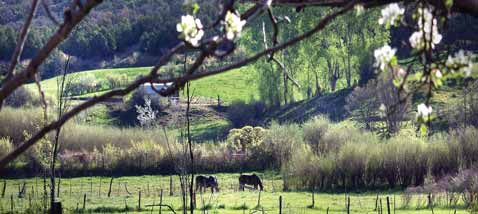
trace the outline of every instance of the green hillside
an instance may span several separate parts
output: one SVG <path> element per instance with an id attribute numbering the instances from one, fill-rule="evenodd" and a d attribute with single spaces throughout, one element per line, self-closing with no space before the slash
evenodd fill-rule
<path id="1" fill-rule="evenodd" d="M 216 100 L 219 95 L 221 100 L 229 103 L 236 100 L 247 101 L 259 98 L 258 84 L 255 77 L 255 70 L 248 67 L 244 67 L 242 68 L 230 71 L 223 74 L 208 77 L 198 80 L 192 82 L 191 86 L 194 96 L 209 98 Z M 151 67 L 139 67 L 135 68 L 125 68 L 103 69 L 83 71 L 70 74 L 73 80 L 85 75 L 94 75 L 95 78 L 101 86 L 95 92 L 79 95 L 79 97 L 87 97 L 100 94 L 105 92 L 111 90 L 107 85 L 107 78 L 113 76 L 126 76 L 129 81 L 133 81 L 137 76 L 148 73 Z M 57 86 L 57 77 L 55 77 L 41 81 L 42 88 L 46 94 L 55 94 Z M 36 90 L 36 85 L 32 83 L 26 86 L 31 90 Z"/>

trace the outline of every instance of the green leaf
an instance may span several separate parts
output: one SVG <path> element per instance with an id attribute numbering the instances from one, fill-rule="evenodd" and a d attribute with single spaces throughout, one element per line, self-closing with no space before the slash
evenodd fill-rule
<path id="1" fill-rule="evenodd" d="M 428 128 L 423 122 L 420 126 L 420 127 L 419 131 L 422 136 L 425 136 L 426 135 L 428 131 Z"/>
<path id="2" fill-rule="evenodd" d="M 197 14 L 198 10 L 199 12 L 200 7 L 198 3 L 194 3 L 192 6 L 192 12 L 193 14 Z"/>

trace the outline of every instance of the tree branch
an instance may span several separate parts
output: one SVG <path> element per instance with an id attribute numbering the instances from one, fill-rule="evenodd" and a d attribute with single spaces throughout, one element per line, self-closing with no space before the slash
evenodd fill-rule
<path id="1" fill-rule="evenodd" d="M 20 35 L 19 33 L 17 44 L 11 59 L 9 67 L 7 71 L 7 75 L 2 84 L 6 82 L 10 79 L 11 79 L 14 74 L 14 71 L 19 61 L 20 61 L 24 46 L 30 27 L 32 21 L 36 13 L 39 4 L 39 0 L 33 0 L 31 9 L 26 21 L 22 28 Z M 0 99 L 0 108 L 2 103 L 3 99 Z"/>
<path id="2" fill-rule="evenodd" d="M 64 125 L 69 120 L 82 111 L 110 98 L 116 96 L 124 96 L 131 92 L 142 84 L 150 82 L 158 78 L 158 71 L 163 66 L 171 59 L 171 57 L 186 47 L 185 43 L 181 42 L 161 57 L 158 64 L 152 68 L 149 74 L 138 79 L 125 88 L 110 91 L 100 96 L 95 96 L 91 99 L 73 108 L 62 116 L 57 120 L 44 127 L 38 132 L 19 146 L 0 161 L 0 168 L 4 167 L 13 160 L 23 153 L 50 132 Z M 352 9 L 357 1 L 352 1 L 344 8 L 325 17 L 312 29 L 277 46 L 265 50 L 251 57 L 221 68 L 214 69 L 207 72 L 193 73 L 202 64 L 197 62 L 204 60 L 208 51 L 215 50 L 214 46 L 210 49 L 202 49 L 201 56 L 197 58 L 195 63 L 191 66 L 183 77 L 159 80 L 154 82 L 163 83 L 175 82 L 172 86 L 160 91 L 161 95 L 166 96 L 172 94 L 187 82 L 193 80 L 231 70 L 251 63 L 262 57 L 277 51 L 282 50 L 307 38 L 320 31 L 335 18 L 343 14 Z M 206 41 L 202 46 L 208 46 L 207 44 L 216 42 L 216 46 L 221 42 L 225 41 L 225 39 L 220 40 L 213 38 Z M 78 22 L 81 20 L 80 17 L 76 17 Z M 2 88 L 1 93 L 4 93 L 4 88 Z M 256 13 L 252 13 L 251 17 Z M 93 0 L 87 1 L 92 2 Z"/>
<path id="3" fill-rule="evenodd" d="M 262 57 L 266 56 L 274 52 L 280 51 L 305 39 L 320 31 L 335 18 L 346 13 L 347 11 L 351 10 L 356 3 L 356 1 L 351 1 L 349 5 L 340 10 L 325 17 L 312 29 L 279 45 L 262 51 L 250 57 L 229 65 L 219 68 L 210 70 L 205 72 L 195 73 L 181 77 L 168 79 L 159 80 L 153 81 L 159 83 L 167 83 L 171 82 L 180 83 L 184 84 L 185 82 L 202 78 L 220 73 L 247 65 L 257 60 Z M 161 95 L 166 96 L 172 94 L 175 90 L 171 87 L 167 89 L 162 91 L 161 90 Z"/>
<path id="4" fill-rule="evenodd" d="M 154 67 L 148 75 L 137 80 L 132 83 L 127 87 L 123 89 L 119 89 L 110 91 L 100 96 L 95 96 L 91 99 L 73 108 L 69 111 L 64 114 L 56 121 L 51 123 L 43 128 L 29 139 L 23 143 L 12 152 L 5 157 L 0 161 L 0 168 L 5 167 L 9 162 L 13 160 L 32 146 L 39 140 L 43 138 L 47 133 L 53 130 L 57 129 L 65 124 L 69 120 L 82 111 L 93 106 L 98 103 L 106 100 L 114 96 L 124 96 L 138 87 L 142 84 L 147 82 L 156 77 L 159 69 L 168 62 L 173 55 L 180 51 L 184 47 L 184 43 L 180 43 L 172 49 L 160 59 L 159 63 Z"/>
<path id="5" fill-rule="evenodd" d="M 85 4 L 81 6 L 78 10 L 73 6 L 66 10 L 64 14 L 64 21 L 57 31 L 48 41 L 38 53 L 30 62 L 27 68 L 23 71 L 15 75 L 11 74 L 11 78 L 7 78 L 2 85 L 0 89 L 0 105 L 4 101 L 6 97 L 12 93 L 12 92 L 34 76 L 38 71 L 39 66 L 42 64 L 51 53 L 61 42 L 67 38 L 69 34 L 76 25 L 83 20 L 84 17 L 96 6 L 102 2 L 102 0 L 87 0 Z M 35 0 L 37 7 L 39 0 Z M 12 68 L 16 67 L 11 65 L 11 69 Z"/>

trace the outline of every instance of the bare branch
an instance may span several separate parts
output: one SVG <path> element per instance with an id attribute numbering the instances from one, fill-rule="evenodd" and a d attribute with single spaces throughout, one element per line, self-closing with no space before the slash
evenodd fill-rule
<path id="1" fill-rule="evenodd" d="M 125 88 L 113 90 L 99 96 L 95 96 L 91 99 L 73 108 L 62 116 L 57 120 L 44 127 L 38 132 L 19 146 L 0 161 L 0 168 L 4 167 L 10 162 L 20 155 L 51 131 L 63 126 L 69 120 L 82 111 L 110 98 L 116 96 L 124 96 L 131 92 L 143 84 L 158 78 L 158 71 L 163 66 L 171 59 L 171 57 L 186 47 L 185 43 L 181 42 L 160 58 L 159 63 L 151 69 L 149 74 L 138 79 Z M 168 79 L 160 79 L 154 82 L 164 83 L 175 82 L 172 86 L 160 91 L 161 95 L 166 96 L 172 94 L 188 81 L 220 73 L 240 67 L 251 63 L 268 54 L 284 49 L 301 41 L 311 36 L 321 30 L 335 18 L 343 14 L 352 9 L 356 1 L 352 1 L 344 8 L 325 17 L 312 29 L 286 42 L 274 47 L 265 50 L 251 57 L 230 65 L 215 69 L 206 72 L 194 73 L 194 71 L 198 69 L 201 64 L 199 62 L 205 59 L 209 51 L 216 50 L 214 46 L 210 49 L 202 50 L 201 56 L 197 58 L 195 63 L 191 66 L 183 77 Z M 216 42 L 216 46 L 222 41 L 212 38 L 205 43 L 212 43 Z M 75 17 L 78 19 L 76 23 L 80 21 L 80 17 Z M 4 92 L 4 88 L 1 89 L 0 94 Z"/>
<path id="2" fill-rule="evenodd" d="M 166 54 L 161 58 L 157 66 L 153 67 L 151 71 L 148 75 L 137 80 L 132 83 L 127 87 L 123 89 L 119 89 L 110 91 L 100 96 L 96 96 L 89 100 L 73 108 L 69 111 L 65 113 L 56 121 L 51 123 L 43 128 L 29 139 L 23 143 L 12 152 L 5 157 L 0 161 L 0 168 L 2 168 L 17 157 L 24 152 L 33 145 L 39 140 L 43 138 L 47 133 L 53 130 L 57 129 L 65 124 L 69 120 L 82 111 L 93 106 L 98 103 L 106 100 L 112 97 L 117 96 L 123 96 L 129 93 L 138 87 L 142 84 L 147 82 L 157 75 L 158 70 L 169 61 L 172 56 L 178 52 L 184 47 L 184 43 L 180 43 L 172 49 Z"/>
<path id="3" fill-rule="evenodd" d="M 340 7 L 344 7 L 351 1 L 347 0 L 273 0 L 273 6 L 292 6 L 296 7 L 311 6 L 323 6 Z M 453 0 L 453 7 L 450 9 L 454 12 L 464 13 L 475 16 L 478 16 L 478 0 Z M 362 5 L 366 8 L 370 8 L 385 5 L 392 3 L 399 2 L 409 3 L 413 1 L 403 0 L 360 0 L 358 3 Z M 433 5 L 437 8 L 445 9 L 444 1 L 440 0 L 428 0 L 427 2 Z M 256 3 L 262 0 L 242 0 L 245 2 L 251 2 Z"/>
<path id="4" fill-rule="evenodd" d="M 9 67 L 7 71 L 7 73 L 6 77 L 3 82 L 4 83 L 10 79 L 14 74 L 15 69 L 17 65 L 20 60 L 28 33 L 29 32 L 31 23 L 36 13 L 39 4 L 39 0 L 33 0 L 31 9 L 26 21 L 22 28 L 20 35 L 19 33 L 17 44 L 11 59 Z M 4 99 L 0 99 L 0 107 L 2 102 L 3 100 Z"/>
<path id="5" fill-rule="evenodd" d="M 42 89 L 40 82 L 41 81 L 39 75 L 35 75 L 35 83 L 40 96 L 40 100 L 41 100 L 44 113 L 44 121 L 42 121 L 46 124 L 48 120 L 48 112 L 47 110 L 48 106 L 46 100 L 44 91 Z"/>
<path id="6" fill-rule="evenodd" d="M 30 62 L 28 66 L 25 70 L 6 79 L 6 80 L 2 85 L 0 89 L 0 104 L 3 103 L 4 99 L 9 95 L 16 89 L 25 83 L 25 82 L 34 77 L 37 72 L 39 67 L 59 44 L 68 37 L 69 34 L 78 23 L 82 21 L 85 16 L 90 12 L 90 10 L 102 2 L 101 0 L 87 0 L 84 5 L 77 10 L 73 7 L 66 10 L 64 14 L 65 15 L 63 24 L 59 28 L 56 33 L 52 36 L 50 38 L 44 46 Z M 38 4 L 38 0 L 34 1 Z"/>
<path id="7" fill-rule="evenodd" d="M 48 17 L 55 25 L 59 25 L 60 23 L 51 12 L 51 9 L 50 11 L 48 4 L 47 6 L 46 0 L 40 0 L 42 1 L 42 5 L 44 9 L 45 10 Z"/>
<path id="8" fill-rule="evenodd" d="M 258 53 L 251 57 L 244 59 L 240 61 L 220 68 L 210 70 L 198 73 L 195 73 L 176 78 L 166 79 L 162 79 L 153 81 L 159 83 L 165 83 L 174 82 L 175 84 L 165 90 L 160 91 L 161 95 L 165 96 L 169 95 L 173 93 L 178 89 L 176 85 L 184 85 L 186 82 L 217 74 L 247 65 L 257 60 L 262 57 L 272 53 L 278 51 L 282 50 L 303 40 L 310 37 L 324 28 L 335 18 L 339 16 L 344 14 L 353 8 L 357 1 L 351 1 L 346 7 L 325 17 L 312 29 L 279 45 L 262 51 Z"/>

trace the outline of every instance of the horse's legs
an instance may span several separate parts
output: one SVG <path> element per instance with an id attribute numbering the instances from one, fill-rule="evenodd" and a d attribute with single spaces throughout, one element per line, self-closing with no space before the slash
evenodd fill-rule
<path id="1" fill-rule="evenodd" d="M 254 190 L 257 190 L 257 184 L 254 184 Z"/>

